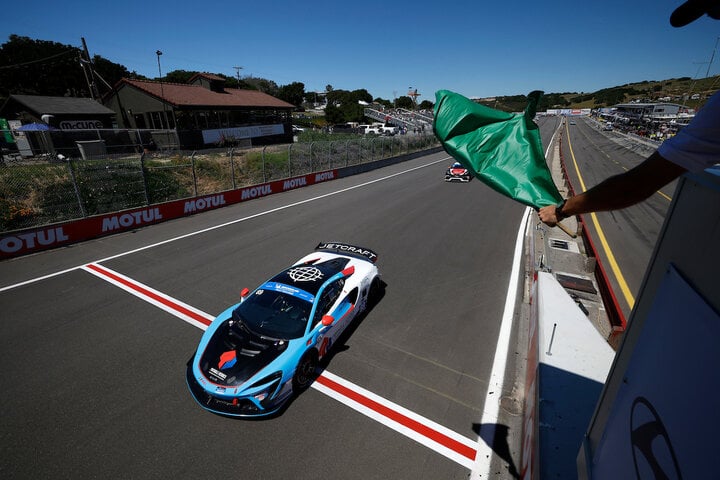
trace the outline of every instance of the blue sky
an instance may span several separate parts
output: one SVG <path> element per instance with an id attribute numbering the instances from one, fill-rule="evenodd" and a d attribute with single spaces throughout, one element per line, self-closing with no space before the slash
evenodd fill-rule
<path id="1" fill-rule="evenodd" d="M 368 0 L 347 2 L 270 0 L 249 2 L 145 1 L 106 2 L 37 0 L 18 4 L 0 20 L 0 42 L 5 43 L 11 33 L 80 47 L 83 36 L 92 55 L 98 55 L 151 78 L 158 77 L 157 50 L 164 52 L 160 59 L 163 74 L 177 69 L 236 75 L 235 66 L 242 66 L 241 76 L 264 77 L 282 85 L 297 81 L 304 83 L 306 91 L 323 91 L 327 85 L 344 90 L 366 89 L 375 97 L 390 99 L 407 94 L 409 86 L 419 90 L 418 101 L 434 100 L 434 92 L 444 88 L 471 97 L 524 94 L 537 89 L 547 92 L 587 92 L 632 82 L 680 77 L 704 77 L 720 31 L 720 22 L 706 16 L 679 30 L 670 26 L 668 18 L 680 1 L 659 0 L 599 1 L 562 0 L 499 2 L 460 0 L 400 2 Z M 720 74 L 720 51 L 711 65 L 710 75 Z"/>

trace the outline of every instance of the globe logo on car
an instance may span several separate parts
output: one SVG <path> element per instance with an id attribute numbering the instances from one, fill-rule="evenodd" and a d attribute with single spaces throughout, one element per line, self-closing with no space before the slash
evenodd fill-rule
<path id="1" fill-rule="evenodd" d="M 300 282 L 308 282 L 317 280 L 322 278 L 323 276 L 322 272 L 318 268 L 311 266 L 303 266 L 294 268 L 288 271 L 288 274 L 293 281 Z"/>

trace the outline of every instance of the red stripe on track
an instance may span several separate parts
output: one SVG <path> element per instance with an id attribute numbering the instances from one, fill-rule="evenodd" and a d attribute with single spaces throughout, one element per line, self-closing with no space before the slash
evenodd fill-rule
<path id="1" fill-rule="evenodd" d="M 117 275 L 95 264 L 88 264 L 86 267 L 98 273 L 126 286 L 131 289 L 168 307 L 189 317 L 196 321 L 208 326 L 212 323 L 212 321 L 172 301 L 144 288 L 139 285 Z"/>
<path id="2" fill-rule="evenodd" d="M 429 427 L 398 412 L 342 385 L 322 375 L 320 375 L 315 381 L 386 417 L 402 425 L 471 460 L 475 459 L 477 450 L 467 446 Z"/>

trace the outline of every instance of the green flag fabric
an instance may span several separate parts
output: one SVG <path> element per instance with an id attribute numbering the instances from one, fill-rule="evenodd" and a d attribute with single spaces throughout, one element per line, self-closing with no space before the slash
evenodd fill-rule
<path id="1" fill-rule="evenodd" d="M 529 94 L 529 101 L 524 114 L 514 114 L 500 111 L 478 104 L 459 94 L 441 89 L 436 94 L 433 126 L 435 134 L 447 152 L 484 183 L 500 193 L 536 209 L 549 205 L 559 204 L 563 199 L 553 181 L 545 159 L 538 127 L 533 120 L 538 102 L 543 92 L 535 90 Z"/>

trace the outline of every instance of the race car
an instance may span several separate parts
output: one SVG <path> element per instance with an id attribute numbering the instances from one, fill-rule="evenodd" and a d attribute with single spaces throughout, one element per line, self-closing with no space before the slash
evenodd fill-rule
<path id="1" fill-rule="evenodd" d="M 328 353 L 346 327 L 375 301 L 382 284 L 376 262 L 377 254 L 369 249 L 344 243 L 329 242 L 319 244 L 316 249 L 251 292 L 246 288 L 241 291 L 241 301 L 219 314 L 204 333 L 196 351 L 187 364 L 186 381 L 192 396 L 202 408 L 221 415 L 236 417 L 266 416 L 277 412 L 293 395 L 302 392 L 314 381 L 318 364 Z"/>
<path id="2" fill-rule="evenodd" d="M 456 181 L 461 182 L 469 182 L 472 178 L 472 176 L 468 169 L 466 169 L 460 162 L 456 162 L 446 170 L 445 177 L 445 182 L 452 182 Z"/>

